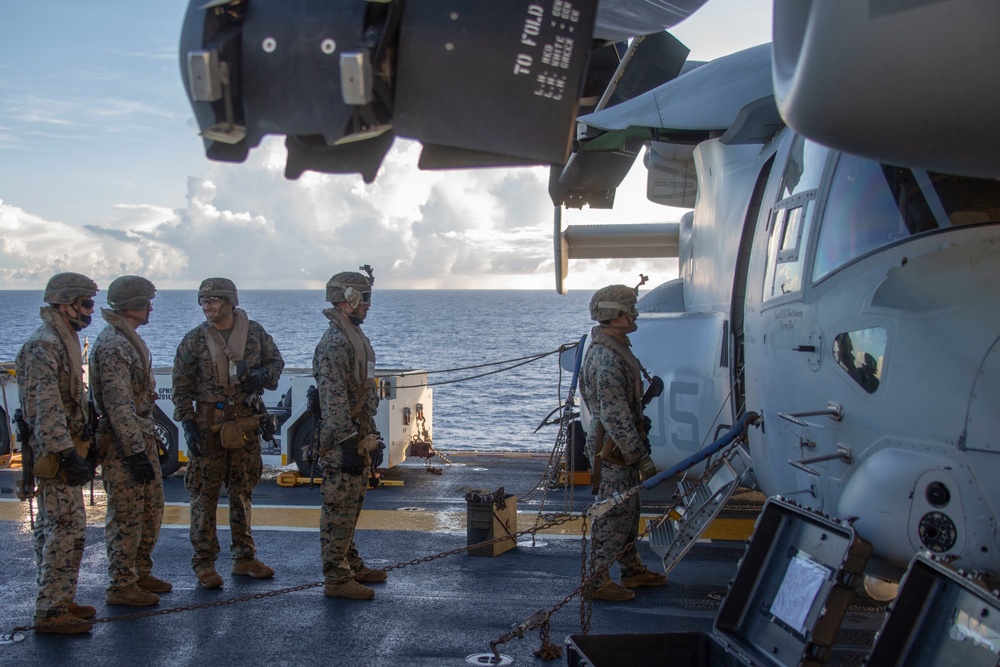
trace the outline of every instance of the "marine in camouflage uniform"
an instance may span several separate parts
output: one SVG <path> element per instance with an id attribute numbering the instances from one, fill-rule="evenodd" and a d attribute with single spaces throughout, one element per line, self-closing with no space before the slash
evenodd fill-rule
<path id="1" fill-rule="evenodd" d="M 258 561 L 251 531 L 252 492 L 262 473 L 261 445 L 257 430 L 264 410 L 260 397 L 264 389 L 275 389 L 284 366 L 282 357 L 272 338 L 259 323 L 249 320 L 245 312 L 238 308 L 238 293 L 232 281 L 224 278 L 208 278 L 201 283 L 198 294 L 206 321 L 186 334 L 177 349 L 173 367 L 174 420 L 183 423 L 189 458 L 184 484 L 191 494 L 191 518 L 190 537 L 194 551 L 192 565 L 201 585 L 206 588 L 219 588 L 223 582 L 213 566 L 220 551 L 216 522 L 217 508 L 222 485 L 227 487 L 231 536 L 232 574 L 263 578 L 273 577 L 274 570 Z"/>
<path id="2" fill-rule="evenodd" d="M 82 354 L 77 333 L 91 323 L 97 286 L 90 278 L 76 273 L 59 273 L 49 280 L 44 295 L 47 306 L 40 310 L 42 323 L 23 345 L 17 355 L 15 365 L 22 413 L 31 430 L 30 444 L 37 481 L 36 496 L 38 504 L 33 533 L 38 590 L 35 608 L 35 629 L 39 632 L 70 634 L 88 632 L 93 625 L 87 620 L 97 614 L 94 607 L 78 605 L 74 601 L 85 542 L 86 516 L 81 486 L 92 478 L 92 469 L 85 459 L 90 445 L 85 433 L 89 418 L 82 376 Z"/>
<path id="3" fill-rule="evenodd" d="M 387 580 L 385 571 L 367 569 L 356 547 L 354 536 L 366 493 L 370 467 L 378 467 L 381 461 L 381 449 L 359 453 L 359 444 L 369 435 L 377 438 L 374 421 L 378 400 L 375 378 L 375 355 L 369 340 L 360 328 L 370 306 L 372 284 L 367 277 L 357 272 L 343 272 L 335 275 L 327 284 L 327 299 L 334 307 L 322 311 L 331 322 L 314 352 L 313 366 L 322 418 L 319 436 L 319 457 L 323 472 L 320 529 L 322 567 L 325 580 L 324 595 L 352 599 L 372 599 L 375 591 L 359 582 L 375 583 Z"/>
<path id="4" fill-rule="evenodd" d="M 598 502 L 634 487 L 640 483 L 639 462 L 649 454 L 643 430 L 641 366 L 631 350 L 628 334 L 637 329 L 636 290 L 624 285 L 611 285 L 595 292 L 590 303 L 591 318 L 600 323 L 591 331 L 591 344 L 584 359 L 581 380 L 581 393 L 592 417 L 587 437 L 586 453 L 595 463 L 591 472 L 600 475 Z M 634 599 L 635 595 L 629 588 L 666 585 L 666 577 L 647 568 L 640 558 L 635 547 L 641 510 L 639 495 L 634 496 L 596 520 L 593 527 L 593 571 L 596 575 L 590 595 L 596 600 L 625 601 Z M 620 563 L 622 586 L 611 580 L 608 569 L 615 560 Z M 595 460 L 595 454 L 601 454 L 600 461 Z"/>
<path id="5" fill-rule="evenodd" d="M 108 563 L 109 582 L 105 602 L 110 605 L 148 606 L 159 603 L 158 593 L 170 592 L 172 584 L 152 576 L 152 553 L 158 539 L 164 508 L 163 482 L 158 459 L 158 440 L 153 417 L 153 408 L 156 398 L 151 353 L 135 329 L 148 323 L 156 290 L 151 282 L 139 276 L 121 276 L 108 287 L 109 309 L 102 309 L 102 316 L 109 325 L 100 332 L 90 353 L 90 383 L 97 410 L 102 416 L 98 433 L 98 444 L 107 503 L 105 534 Z"/>

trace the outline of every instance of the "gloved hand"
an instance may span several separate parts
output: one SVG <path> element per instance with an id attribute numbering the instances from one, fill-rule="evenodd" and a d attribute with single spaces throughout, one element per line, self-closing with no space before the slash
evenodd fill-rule
<path id="1" fill-rule="evenodd" d="M 378 444 L 378 448 L 371 452 L 370 456 L 372 461 L 371 468 L 373 470 L 379 469 L 384 461 L 384 453 L 386 446 L 379 436 Z"/>
<path id="2" fill-rule="evenodd" d="M 651 444 L 649 439 L 652 423 L 650 418 L 644 415 L 640 423 L 639 428 L 640 433 L 643 437 L 644 448 L 647 455 L 651 453 Z"/>
<path id="3" fill-rule="evenodd" d="M 256 368 L 249 371 L 241 380 L 242 387 L 245 392 L 250 394 L 254 394 L 258 393 L 264 389 L 264 385 L 267 379 L 267 372 L 265 368 Z"/>
<path id="4" fill-rule="evenodd" d="M 151 482 L 155 479 L 155 471 L 151 462 L 148 458 L 145 453 L 135 453 L 124 458 L 133 478 L 137 484 L 145 484 Z"/>
<path id="5" fill-rule="evenodd" d="M 358 444 L 356 436 L 340 442 L 342 454 L 342 463 L 341 468 L 343 472 L 354 476 L 361 475 L 365 470 L 364 459 L 358 452 Z"/>
<path id="6" fill-rule="evenodd" d="M 93 477 L 90 467 L 86 460 L 82 457 L 73 449 L 68 449 L 60 452 L 61 464 L 66 476 L 66 483 L 72 486 L 81 486 L 90 481 Z"/>
<path id="7" fill-rule="evenodd" d="M 203 443 L 196 420 L 190 419 L 183 421 L 182 425 L 184 432 L 189 457 L 197 457 L 202 455 L 201 448 Z"/>

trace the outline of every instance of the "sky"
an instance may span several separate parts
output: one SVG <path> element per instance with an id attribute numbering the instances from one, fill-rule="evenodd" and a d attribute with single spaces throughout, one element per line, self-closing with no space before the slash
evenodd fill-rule
<path id="1" fill-rule="evenodd" d="M 548 168 L 482 169 L 441 172 L 418 171 L 419 144 L 397 139 L 373 184 L 365 184 L 359 175 L 305 174 L 296 181 L 284 179 L 284 137 L 267 138 L 242 165 L 208 161 L 181 80 L 177 45 L 188 0 L 125 1 L 121 0 L 0 0 L 0 289 L 39 289 L 55 272 L 74 271 L 92 276 L 102 288 L 121 274 L 142 274 L 162 289 L 193 289 L 205 277 L 222 275 L 233 279 L 241 289 L 320 289 L 333 273 L 371 263 L 380 287 L 394 289 L 554 289 L 553 208 L 547 192 Z M 705 7 L 670 31 L 691 49 L 691 59 L 708 60 L 770 40 L 771 0 L 709 0 Z M 644 199 L 646 173 L 640 158 L 619 190 L 612 211 L 567 210 L 564 224 L 592 224 L 677 221 L 684 210 L 655 205 Z M 568 289 L 594 289 L 609 283 L 636 283 L 641 271 L 655 284 L 677 277 L 676 259 L 654 260 L 571 260 Z"/>

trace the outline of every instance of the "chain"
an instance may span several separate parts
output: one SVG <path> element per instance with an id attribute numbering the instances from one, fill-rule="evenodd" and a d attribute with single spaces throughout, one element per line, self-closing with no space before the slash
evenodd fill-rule
<path id="1" fill-rule="evenodd" d="M 490 642 L 490 650 L 499 657 L 498 646 L 515 638 L 523 638 L 526 631 L 539 628 L 542 645 L 534 654 L 539 657 L 550 654 L 553 646 L 548 638 L 550 618 L 577 595 L 581 595 L 580 608 L 580 626 L 583 634 L 589 633 L 591 623 L 592 597 L 584 593 L 598 577 L 602 576 L 627 550 L 648 536 L 650 532 L 667 520 L 683 500 L 683 493 L 675 493 L 669 505 L 657 518 L 647 522 L 646 528 L 638 534 L 636 539 L 621 550 L 605 565 L 595 571 L 593 567 L 594 553 L 592 540 L 588 559 L 587 516 L 582 522 L 581 553 L 581 584 L 570 592 L 561 600 L 550 608 L 536 612 L 524 622 L 513 627 L 513 630 Z M 703 473 L 695 479 L 694 484 L 700 484 L 708 480 L 718 467 L 708 465 Z M 727 451 L 745 438 L 745 434 L 741 437 L 735 438 L 730 446 L 719 452 L 719 459 Z M 557 646 L 558 652 L 553 656 L 545 659 L 554 659 L 561 656 L 561 648 Z M 636 489 L 642 488 L 641 483 Z"/>
<path id="2" fill-rule="evenodd" d="M 220 607 L 293 593 L 323 586 L 327 583 L 334 584 L 343 583 L 351 579 L 353 575 L 345 575 L 333 580 L 309 583 L 287 588 L 251 594 L 239 597 L 153 611 L 136 613 L 117 616 L 92 619 L 92 623 L 107 623 L 146 618 L 197 610 Z M 555 527 L 576 519 L 576 515 L 566 515 L 552 519 L 545 524 L 471 545 L 423 557 L 396 563 L 374 571 L 387 572 L 434 561 L 482 547 L 518 538 L 534 531 Z M 14 627 L 10 634 L 34 630 L 35 625 Z M 77 619 L 65 622 L 65 625 L 75 624 Z M 48 628 L 58 627 L 58 624 L 52 624 Z"/>

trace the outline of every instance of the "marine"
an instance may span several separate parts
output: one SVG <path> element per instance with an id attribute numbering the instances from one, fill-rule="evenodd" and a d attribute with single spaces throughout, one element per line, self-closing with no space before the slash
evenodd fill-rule
<path id="1" fill-rule="evenodd" d="M 159 603 L 158 593 L 170 592 L 173 585 L 152 575 L 152 553 L 159 535 L 164 509 L 163 481 L 158 458 L 158 438 L 153 417 L 153 407 L 157 398 L 150 351 L 137 332 L 138 327 L 148 324 L 156 289 L 146 278 L 128 275 L 115 279 L 108 288 L 108 309 L 101 309 L 102 318 L 109 324 L 99 334 L 90 352 L 90 382 L 95 405 L 101 417 L 97 440 L 107 504 L 105 531 L 109 581 L 105 596 L 107 605 L 148 606 Z"/>
<path id="2" fill-rule="evenodd" d="M 370 470 L 381 465 L 384 447 L 375 426 L 374 418 L 379 400 L 375 379 L 375 353 L 361 326 L 371 306 L 372 280 L 361 273 L 348 271 L 335 274 L 326 285 L 326 299 L 334 307 L 322 311 L 331 323 L 316 347 L 313 362 L 321 418 L 318 441 L 318 453 L 323 472 L 320 528 L 321 554 L 325 596 L 360 600 L 374 598 L 375 590 L 363 584 L 385 582 L 387 577 L 386 571 L 368 569 L 359 553 L 354 540 L 355 531 L 365 498 Z"/>
<path id="3" fill-rule="evenodd" d="M 227 487 L 231 536 L 232 575 L 256 578 L 272 578 L 274 570 L 257 559 L 251 528 L 252 493 L 262 474 L 261 443 L 258 433 L 265 410 L 261 397 L 264 389 L 276 389 L 285 362 L 271 336 L 239 307 L 237 287 L 230 279 L 216 277 L 203 280 L 199 287 L 197 300 L 207 320 L 186 334 L 177 348 L 173 368 L 173 386 L 174 420 L 182 424 L 190 460 L 185 477 L 185 486 L 190 492 L 191 515 L 190 538 L 193 547 L 192 566 L 201 586 L 209 589 L 222 587 L 223 581 L 214 566 L 220 551 L 216 522 L 216 513 L 222 485 Z"/>
<path id="4" fill-rule="evenodd" d="M 648 424 L 642 414 L 642 366 L 632 352 L 628 334 L 637 330 L 637 289 L 622 285 L 611 285 L 594 292 L 589 305 L 591 318 L 599 323 L 591 330 L 591 344 L 584 359 L 580 382 L 582 397 L 592 415 L 585 451 L 593 462 L 592 470 L 595 478 L 599 476 L 598 501 L 605 500 L 617 493 L 623 493 L 639 484 L 641 468 L 649 461 Z M 593 550 L 591 599 L 626 602 L 635 598 L 634 587 L 666 585 L 666 577 L 647 568 L 639 556 L 635 546 L 641 509 L 639 495 L 634 496 L 595 521 L 593 529 Z M 608 569 L 617 560 L 621 570 L 621 584 L 612 581 Z"/>
<path id="5" fill-rule="evenodd" d="M 47 305 L 39 311 L 42 323 L 21 347 L 16 357 L 15 364 L 22 413 L 30 431 L 29 441 L 38 503 L 33 532 L 38 591 L 35 604 L 34 629 L 40 633 L 77 634 L 89 632 L 97 609 L 75 603 L 80 566 L 85 544 L 86 515 L 81 487 L 93 478 L 93 466 L 86 458 L 90 452 L 88 430 L 90 418 L 83 379 L 82 355 L 78 333 L 91 323 L 98 287 L 94 281 L 82 274 L 68 272 L 54 275 L 47 283 L 43 297 Z"/>

